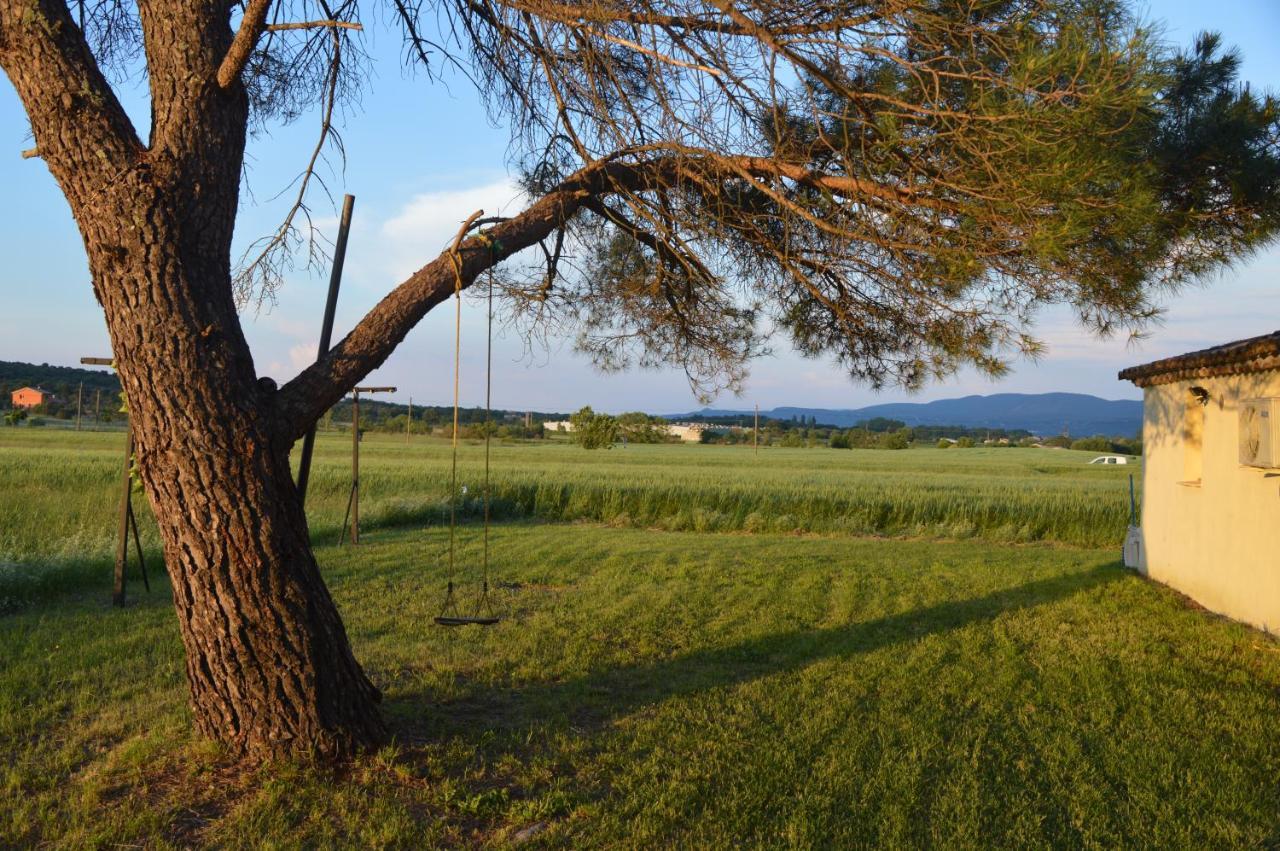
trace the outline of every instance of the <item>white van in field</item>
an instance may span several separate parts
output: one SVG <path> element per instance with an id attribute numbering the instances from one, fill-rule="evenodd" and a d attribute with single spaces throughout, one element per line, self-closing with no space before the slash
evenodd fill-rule
<path id="1" fill-rule="evenodd" d="M 1113 455 L 1099 456 L 1087 463 L 1090 464 L 1114 464 L 1125 465 L 1129 463 L 1129 459 L 1125 456 Z"/>

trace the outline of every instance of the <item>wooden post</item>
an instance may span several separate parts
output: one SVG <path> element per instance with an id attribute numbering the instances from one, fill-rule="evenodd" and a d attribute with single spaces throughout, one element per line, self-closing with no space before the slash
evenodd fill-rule
<path id="1" fill-rule="evenodd" d="M 352 492 L 351 496 L 352 510 L 352 535 L 351 540 L 353 545 L 357 545 L 359 541 L 359 428 L 360 421 L 359 400 L 359 387 L 353 394 L 352 435 Z"/>
<path id="2" fill-rule="evenodd" d="M 337 300 L 344 262 L 354 203 L 354 196 L 346 194 L 344 200 L 337 241 L 335 245 L 333 264 L 319 342 L 316 361 L 321 360 L 330 349 Z M 305 504 L 309 474 L 314 448 L 316 429 L 314 422 L 304 438 L 300 461 L 297 484 L 300 500 Z"/>
<path id="3" fill-rule="evenodd" d="M 408 412 L 408 416 L 406 422 L 406 431 L 405 435 L 406 439 L 406 443 L 409 441 L 411 429 L 411 425 L 413 416 L 412 396 L 409 397 Z"/>
<path id="4" fill-rule="evenodd" d="M 133 444 L 131 427 L 126 424 L 126 434 L 122 481 L 122 491 L 119 512 L 119 530 L 113 580 L 113 604 L 121 607 L 125 605 L 126 593 L 126 582 L 125 571 L 127 563 L 127 551 L 131 505 L 131 463 Z"/>
<path id="5" fill-rule="evenodd" d="M 753 452 L 758 457 L 759 418 L 759 406 L 757 402 L 755 406 L 754 424 L 753 433 Z"/>
<path id="6" fill-rule="evenodd" d="M 83 382 L 81 381 L 78 386 L 77 401 L 76 430 L 78 433 L 81 429 L 82 402 L 83 398 Z"/>
<path id="7" fill-rule="evenodd" d="M 397 387 L 354 387 L 353 392 L 352 439 L 352 483 L 347 512 L 350 518 L 351 539 L 352 545 L 359 544 L 359 450 L 360 430 L 359 397 L 360 393 L 396 392 Z M 348 520 L 344 516 L 343 534 L 340 538 L 340 544 L 344 540 Z"/>
<path id="8" fill-rule="evenodd" d="M 113 580 L 113 591 L 112 595 L 114 606 L 124 606 L 126 597 L 126 577 L 128 537 L 132 519 L 131 496 L 131 466 L 133 443 L 130 423 L 126 420 L 126 434 L 122 481 L 122 492 L 119 513 L 119 530 Z M 113 359 L 100 357 L 81 357 L 80 362 L 87 365 L 113 366 Z M 137 538 L 135 522 L 135 536 L 141 560 L 141 543 Z M 145 564 L 143 567 L 145 583 Z M 79 413 L 76 422 L 79 423 Z"/>
<path id="9" fill-rule="evenodd" d="M 95 431 L 101 422 L 100 417 L 101 388 L 100 388 L 95 391 Z"/>

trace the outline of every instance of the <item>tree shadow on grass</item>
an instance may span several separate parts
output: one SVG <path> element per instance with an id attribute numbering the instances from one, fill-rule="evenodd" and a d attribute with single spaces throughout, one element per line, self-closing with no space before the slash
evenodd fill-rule
<path id="1" fill-rule="evenodd" d="M 994 620 L 1000 616 L 1060 601 L 1122 579 L 1126 574 L 1114 564 L 1079 573 L 1032 582 L 973 598 L 950 601 L 873 620 L 832 627 L 795 630 L 758 637 L 734 645 L 710 647 L 668 659 L 600 670 L 574 680 L 535 682 L 509 688 L 479 687 L 459 699 L 441 702 L 425 691 L 402 694 L 389 701 L 386 708 L 397 738 L 406 743 L 425 742 L 452 735 L 467 740 L 493 742 L 494 736 L 521 738 L 538 727 L 567 728 L 588 736 L 615 720 L 654 703 L 800 669 L 817 661 L 855 656 Z"/>

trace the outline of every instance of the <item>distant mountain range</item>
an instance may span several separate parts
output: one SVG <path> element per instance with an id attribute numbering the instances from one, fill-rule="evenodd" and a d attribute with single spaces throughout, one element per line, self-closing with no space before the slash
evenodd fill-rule
<path id="1" fill-rule="evenodd" d="M 909 425 L 963 426 L 971 428 L 1023 429 L 1042 436 L 1061 434 L 1065 429 L 1073 436 L 1132 436 L 1140 430 L 1142 422 L 1142 402 L 1134 400 L 1107 400 L 1087 394 L 1063 393 L 1023 394 L 1006 393 L 983 396 L 979 395 L 921 403 L 886 403 L 855 409 L 835 409 L 783 407 L 760 411 L 761 416 L 778 419 L 815 418 L 818 424 L 846 427 L 877 417 L 899 420 Z M 693 417 L 751 416 L 753 411 L 704 408 L 687 414 L 668 415 L 667 419 L 685 419 Z"/>

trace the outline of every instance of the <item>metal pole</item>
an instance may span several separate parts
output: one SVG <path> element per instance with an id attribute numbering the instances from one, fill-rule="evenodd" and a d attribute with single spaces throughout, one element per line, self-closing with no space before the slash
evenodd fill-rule
<path id="1" fill-rule="evenodd" d="M 113 581 L 113 604 L 117 606 L 125 606 L 126 582 L 125 574 L 129 528 L 129 519 L 131 512 L 131 461 L 133 444 L 131 428 L 127 423 L 122 481 L 123 486 L 119 511 L 119 530 Z"/>
<path id="2" fill-rule="evenodd" d="M 76 427 L 77 432 L 81 430 L 82 401 L 83 393 L 83 381 L 78 385 L 77 404 Z"/>
<path id="3" fill-rule="evenodd" d="M 344 200 L 337 241 L 335 247 L 332 269 L 316 360 L 321 361 L 330 348 L 337 300 L 344 262 L 354 203 L 354 196 L 346 194 Z M 297 483 L 300 500 L 305 504 L 310 469 L 315 443 L 316 427 L 313 422 L 304 439 Z"/>

